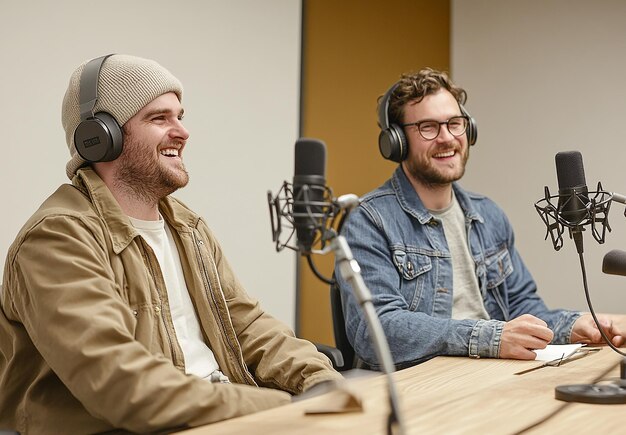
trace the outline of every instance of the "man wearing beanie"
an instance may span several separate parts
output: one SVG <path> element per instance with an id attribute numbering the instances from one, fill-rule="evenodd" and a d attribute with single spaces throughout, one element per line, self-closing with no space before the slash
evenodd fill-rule
<path id="1" fill-rule="evenodd" d="M 327 359 L 310 343 L 295 337 L 289 328 L 263 311 L 258 302 L 247 295 L 231 269 L 215 237 L 203 219 L 170 195 L 189 181 L 182 157 L 189 134 L 183 124 L 182 85 L 170 72 L 154 61 L 126 55 L 113 55 L 96 62 L 85 63 L 73 72 L 63 101 L 62 120 L 71 157 L 65 168 L 72 184 L 63 184 L 49 197 L 23 227 L 8 252 L 0 301 L 0 428 L 10 428 L 25 433 L 93 433 L 119 430 L 142 433 L 197 426 L 289 403 L 291 397 L 323 382 L 342 379 Z M 89 68 L 99 71 L 92 86 L 98 97 L 85 102 L 88 87 Z M 104 119 L 97 135 L 91 132 L 93 117 Z M 94 151 L 104 150 L 103 156 L 93 158 Z"/>

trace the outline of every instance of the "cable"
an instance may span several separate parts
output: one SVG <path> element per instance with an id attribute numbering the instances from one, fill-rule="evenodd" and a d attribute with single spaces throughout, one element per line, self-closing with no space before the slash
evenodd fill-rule
<path id="1" fill-rule="evenodd" d="M 307 260 L 309 266 L 312 271 L 316 277 L 325 283 L 331 285 L 335 284 L 335 281 L 331 279 L 327 278 L 320 273 L 314 263 L 310 254 L 306 254 L 305 256 Z"/>
<path id="2" fill-rule="evenodd" d="M 622 352 L 615 346 L 613 344 L 606 334 L 601 326 L 593 308 L 591 300 L 588 289 L 586 270 L 583 255 L 582 253 L 579 253 L 579 257 L 581 266 L 583 282 L 584 289 L 585 295 L 590 312 L 594 321 L 607 345 L 609 345 L 614 351 L 623 356 L 626 356 L 626 353 Z"/>

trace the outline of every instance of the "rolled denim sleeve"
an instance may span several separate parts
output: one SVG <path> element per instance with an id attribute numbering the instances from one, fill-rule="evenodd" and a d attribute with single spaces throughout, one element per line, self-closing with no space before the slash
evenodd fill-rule
<path id="1" fill-rule="evenodd" d="M 478 320 L 473 329 L 470 337 L 468 357 L 477 358 L 484 357 L 493 358 L 499 357 L 501 338 L 503 329 L 505 322 L 497 320 Z"/>

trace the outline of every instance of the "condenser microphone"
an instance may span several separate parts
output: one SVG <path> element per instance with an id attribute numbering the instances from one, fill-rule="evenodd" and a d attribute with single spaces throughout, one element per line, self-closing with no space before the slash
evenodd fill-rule
<path id="1" fill-rule="evenodd" d="M 293 183 L 293 221 L 297 238 L 298 250 L 303 254 L 309 253 L 325 217 L 324 207 L 326 203 L 324 202 L 326 189 L 325 169 L 326 165 L 326 147 L 323 141 L 309 138 L 299 138 L 295 145 L 295 159 Z"/>
<path id="2" fill-rule="evenodd" d="M 618 250 L 611 250 L 604 256 L 602 266 L 602 272 L 613 275 L 617 275 L 626 276 L 626 251 Z"/>
<path id="3" fill-rule="evenodd" d="M 585 178 L 582 156 L 580 152 L 576 151 L 558 152 L 555 157 L 558 183 L 559 190 L 558 191 L 559 196 L 557 209 L 560 216 L 569 226 L 577 226 L 583 224 L 589 216 L 587 208 L 589 201 L 588 190 Z"/>

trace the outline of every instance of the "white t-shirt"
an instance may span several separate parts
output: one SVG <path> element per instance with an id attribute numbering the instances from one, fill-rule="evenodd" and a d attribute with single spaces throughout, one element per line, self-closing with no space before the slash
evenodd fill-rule
<path id="1" fill-rule="evenodd" d="M 176 335 L 184 356 L 186 373 L 215 382 L 228 382 L 228 378 L 219 371 L 219 367 L 212 351 L 204 341 L 195 309 L 191 300 L 186 284 L 179 255 L 171 231 L 162 218 L 157 221 L 145 221 L 129 217 L 131 223 L 152 249 L 157 258 L 166 286 L 170 309 Z"/>

